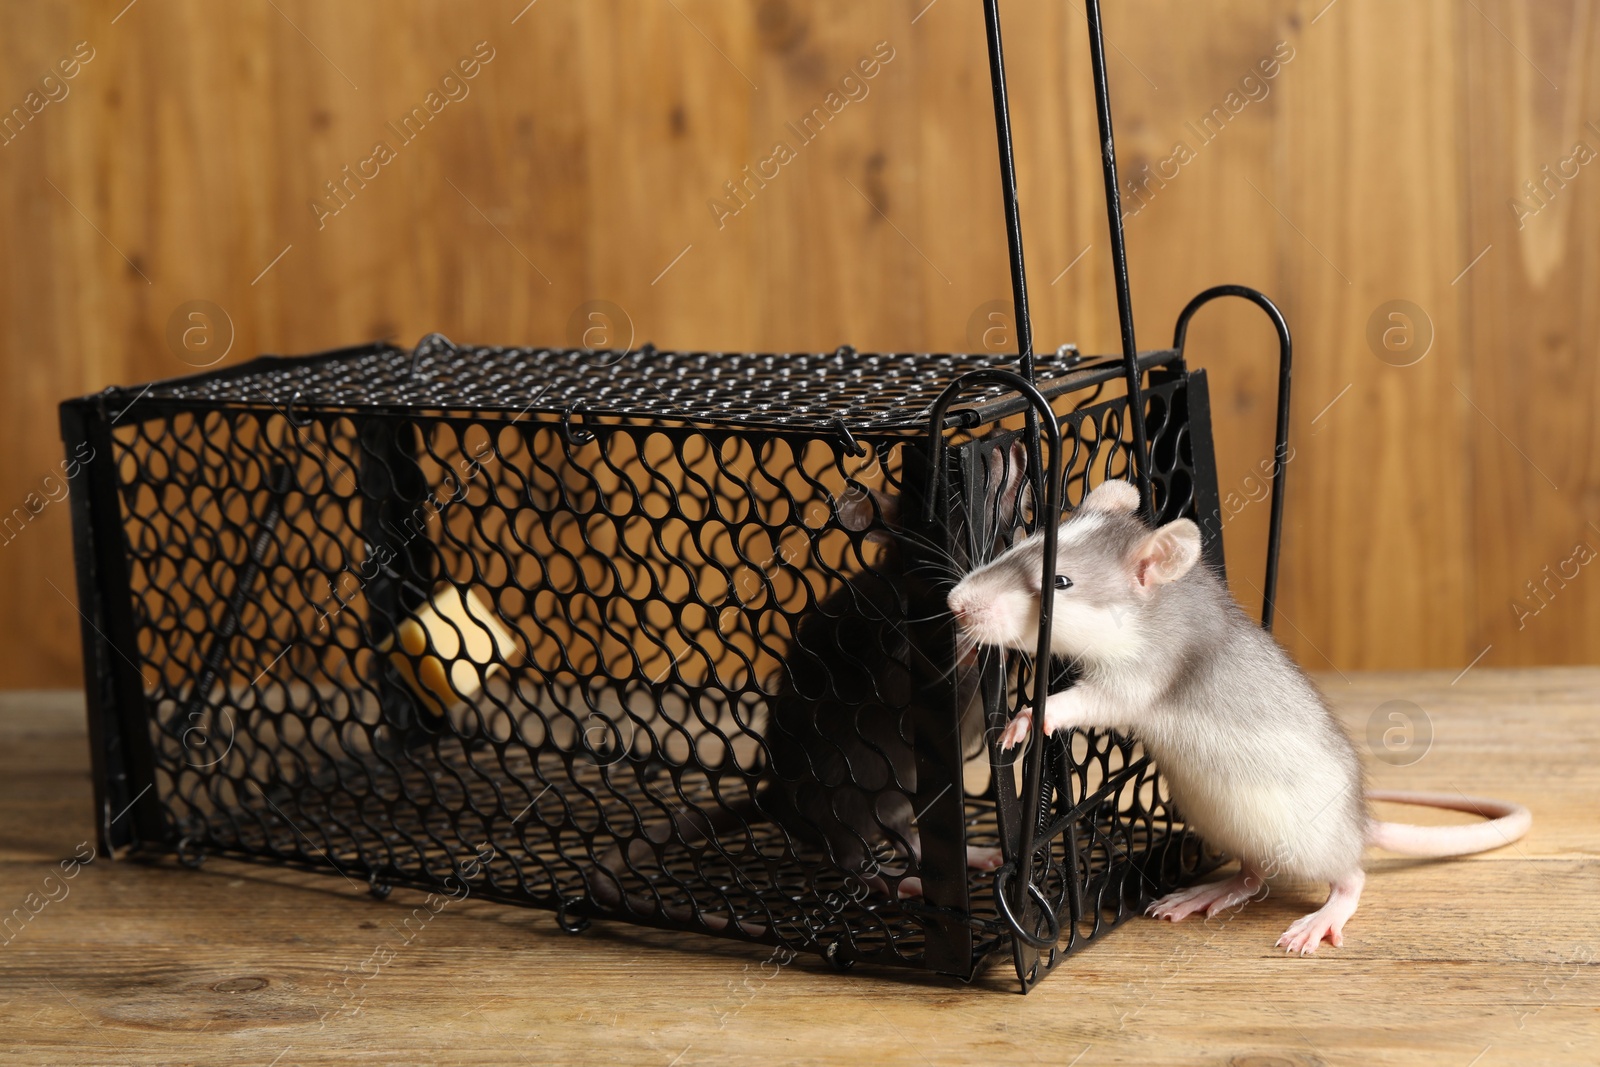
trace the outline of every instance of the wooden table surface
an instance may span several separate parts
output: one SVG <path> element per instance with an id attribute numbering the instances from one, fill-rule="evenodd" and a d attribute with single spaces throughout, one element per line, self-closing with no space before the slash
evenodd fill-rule
<path id="1" fill-rule="evenodd" d="M 69 881 L 46 878 L 92 837 L 88 760 L 77 693 L 11 693 L 0 699 L 0 915 L 47 900 L 26 923 L 0 932 L 0 1048 L 16 1062 L 88 1064 L 479 1064 L 612 1062 L 682 1067 L 710 1063 L 953 1063 L 1328 1065 L 1438 1064 L 1454 1067 L 1600 1063 L 1600 668 L 1499 671 L 1475 668 L 1453 684 L 1449 673 L 1331 676 L 1319 679 L 1364 747 L 1369 722 L 1386 701 L 1413 701 L 1431 722 L 1432 744 L 1408 767 L 1371 760 L 1374 785 L 1511 796 L 1534 810 L 1534 830 L 1519 844 L 1466 860 L 1423 862 L 1373 855 L 1362 904 L 1341 947 L 1287 959 L 1272 943 L 1291 920 L 1321 902 L 1311 886 L 1275 886 L 1267 899 L 1207 923 L 1132 922 L 1066 963 L 1027 997 L 1018 996 L 1008 962 L 967 984 L 893 971 L 834 973 L 810 957 L 777 969 L 764 949 L 602 923 L 578 938 L 558 932 L 550 914 L 470 900 L 450 905 L 408 939 L 398 923 L 423 897 L 401 889 L 381 904 L 339 879 L 212 860 L 200 871 L 94 857 Z"/>

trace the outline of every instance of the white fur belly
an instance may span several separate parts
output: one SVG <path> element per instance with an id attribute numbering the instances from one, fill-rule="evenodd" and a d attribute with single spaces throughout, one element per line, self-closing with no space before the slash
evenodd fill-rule
<path id="1" fill-rule="evenodd" d="M 1331 879 L 1346 874 L 1360 862 L 1360 842 L 1353 848 L 1341 795 L 1344 785 L 1307 779 L 1287 785 L 1236 780 L 1221 788 L 1214 782 L 1200 783 L 1187 781 L 1183 775 L 1164 766 L 1173 797 L 1186 823 L 1211 845 L 1255 864 L 1269 875 Z"/>

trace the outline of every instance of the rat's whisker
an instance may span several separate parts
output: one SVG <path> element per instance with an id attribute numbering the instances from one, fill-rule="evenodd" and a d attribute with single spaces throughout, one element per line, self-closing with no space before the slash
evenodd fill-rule
<path id="1" fill-rule="evenodd" d="M 908 530 L 901 529 L 896 531 L 896 536 L 915 546 L 922 548 L 938 558 L 949 563 L 959 570 L 960 564 L 951 551 L 927 537 Z"/>
<path id="2" fill-rule="evenodd" d="M 904 621 L 911 623 L 929 622 L 938 619 L 949 617 L 950 612 L 943 610 L 929 615 L 917 617 L 907 617 Z"/>

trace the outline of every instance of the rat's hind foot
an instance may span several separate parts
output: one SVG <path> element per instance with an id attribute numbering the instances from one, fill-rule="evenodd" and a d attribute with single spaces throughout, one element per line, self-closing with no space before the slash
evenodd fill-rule
<path id="1" fill-rule="evenodd" d="M 1203 910 L 1208 918 L 1228 909 L 1242 904 L 1253 898 L 1266 885 L 1262 873 L 1245 864 L 1236 875 L 1221 880 L 1205 883 L 1174 892 L 1149 906 L 1146 914 L 1154 918 L 1178 922 Z"/>
<path id="2" fill-rule="evenodd" d="M 998 868 L 1004 862 L 1000 849 L 974 846 L 968 846 L 966 850 L 967 865 L 970 869 L 988 871 Z M 899 899 L 918 898 L 922 896 L 922 882 L 919 876 L 902 877 L 898 885 L 897 895 Z"/>
<path id="3" fill-rule="evenodd" d="M 1364 874 L 1358 869 L 1354 874 L 1333 882 L 1328 899 L 1320 909 L 1297 920 L 1278 940 L 1277 945 L 1285 948 L 1287 953 L 1311 954 L 1315 952 L 1325 938 L 1336 947 L 1342 946 L 1342 927 L 1356 909 L 1364 882 Z"/>
<path id="4" fill-rule="evenodd" d="M 991 871 L 999 867 L 1004 860 L 1000 849 L 987 847 L 969 846 L 965 849 L 968 869 Z"/>

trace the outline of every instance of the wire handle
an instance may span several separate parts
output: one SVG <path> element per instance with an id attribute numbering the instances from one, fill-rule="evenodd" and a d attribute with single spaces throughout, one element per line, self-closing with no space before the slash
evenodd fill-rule
<path id="1" fill-rule="evenodd" d="M 1099 0 L 1085 0 L 1115 285 L 1117 296 L 1120 333 L 1132 432 L 1132 466 L 1146 519 L 1154 523 L 1155 513 L 1143 412 L 1142 373 L 1139 369 L 1127 258 L 1123 227 L 1100 5 Z M 1008 101 L 998 0 L 983 0 L 1003 202 L 1006 218 L 1009 258 L 1021 374 L 1031 384 L 1035 379 L 1035 358 L 1015 171 L 1015 160 Z M 1029 459 L 1038 465 L 1038 437 L 1032 409 L 1027 416 Z"/>
<path id="2" fill-rule="evenodd" d="M 1131 299 L 1131 289 L 1120 202 L 1120 193 L 1100 6 L 1099 0 L 1087 0 L 1085 4 L 1097 111 L 1114 280 L 1117 296 L 1121 344 L 1128 395 L 1133 449 L 1131 465 L 1135 474 L 1146 519 L 1153 525 L 1156 519 L 1150 475 L 1141 381 Z"/>
<path id="3" fill-rule="evenodd" d="M 972 385 L 995 384 L 1010 387 L 1023 396 L 1050 443 L 1050 468 L 1044 472 L 1044 509 L 1035 516 L 1038 529 L 1053 532 L 1062 512 L 1061 489 L 1062 431 L 1048 401 L 1030 381 L 1015 372 L 994 367 L 965 372 L 945 387 L 931 407 L 929 426 L 932 449 L 928 484 L 924 502 L 926 523 L 933 523 L 946 457 L 944 420 L 947 409 L 960 393 Z M 1030 896 L 1037 898 L 1043 894 L 1032 884 L 1033 839 L 1038 827 L 1045 742 L 1043 722 L 1050 678 L 1053 597 L 1041 595 L 1034 679 L 1032 737 L 1024 773 L 1024 845 L 1015 861 L 1019 897 L 1014 906 L 1004 906 L 1004 913 L 1017 936 L 1031 945 L 1038 935 L 1024 930 L 1018 918 L 1024 913 Z M 1053 535 L 1043 538 L 1042 574 L 1054 575 L 1058 542 Z M 1050 581 L 1041 581 L 1041 589 L 1051 589 Z"/>
<path id="4" fill-rule="evenodd" d="M 1003 203 L 1006 220 L 1010 274 L 1018 347 L 1018 364 L 1022 377 L 1031 385 L 1035 380 L 1035 358 L 1016 177 L 998 0 L 984 0 L 984 11 Z M 1026 445 L 1028 462 L 1034 471 L 1041 468 L 1037 415 L 1031 405 L 1026 414 Z"/>
<path id="5" fill-rule="evenodd" d="M 1288 460 L 1288 445 L 1292 359 L 1292 338 L 1285 318 L 1274 302 L 1258 290 L 1243 285 L 1219 285 L 1201 292 L 1186 305 L 1177 319 L 1173 345 L 1181 361 L 1184 357 L 1189 322 L 1199 309 L 1214 300 L 1231 296 L 1248 300 L 1263 310 L 1272 322 L 1279 340 L 1279 376 L 1267 559 L 1263 586 L 1262 627 L 1270 632 L 1273 624 L 1282 530 L 1284 498 L 1283 481 Z"/>
<path id="6" fill-rule="evenodd" d="M 1006 82 L 998 0 L 985 0 L 984 9 L 1003 202 L 1006 219 L 1009 259 L 1021 374 L 1030 384 L 1035 378 L 1033 339 L 1026 281 L 1025 262 L 1018 200 L 1013 145 Z"/>

